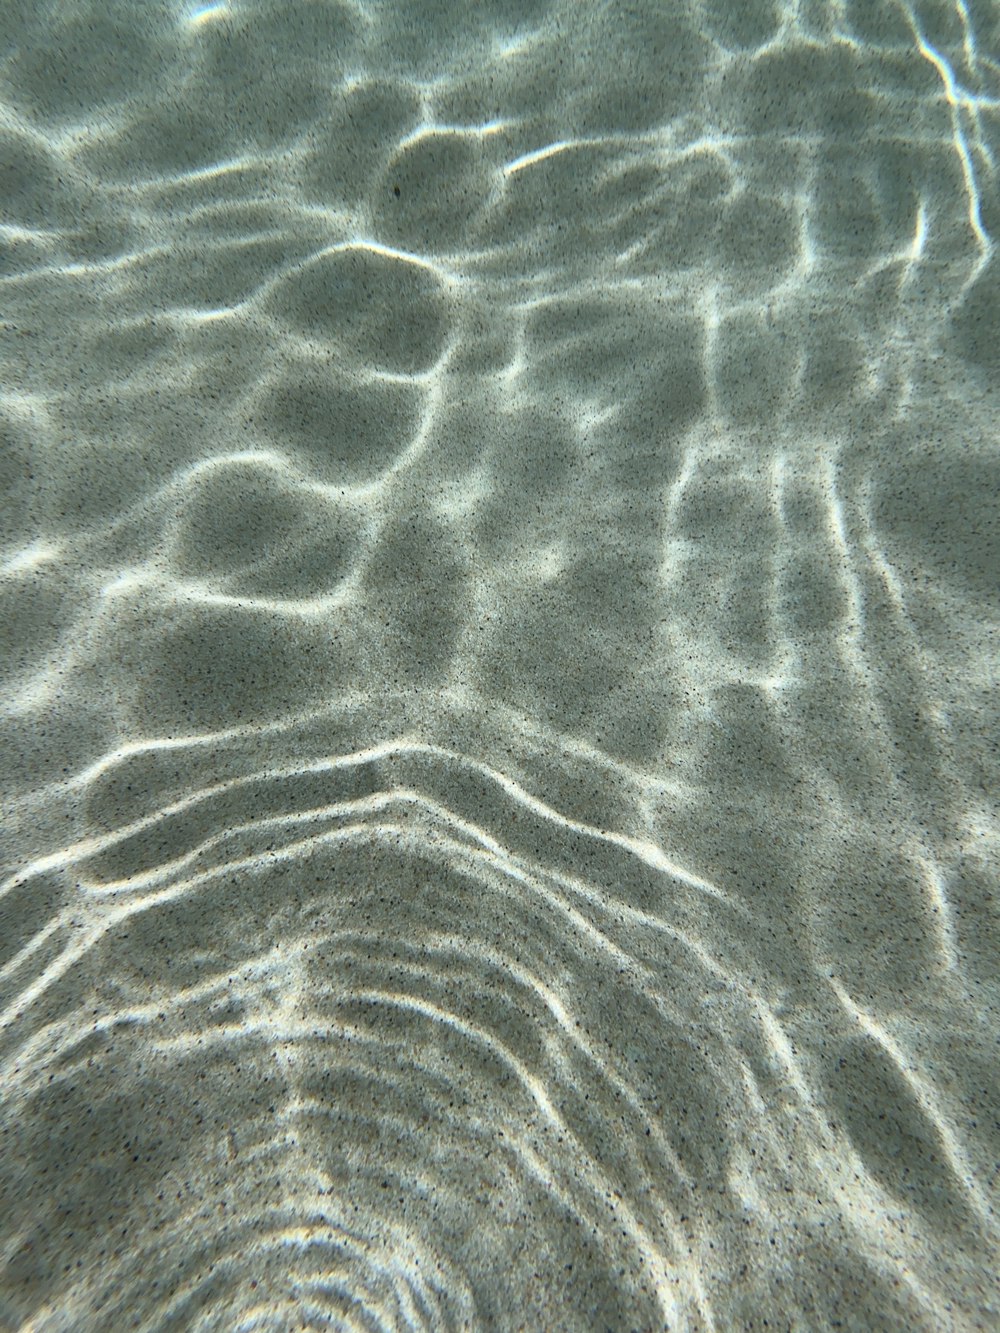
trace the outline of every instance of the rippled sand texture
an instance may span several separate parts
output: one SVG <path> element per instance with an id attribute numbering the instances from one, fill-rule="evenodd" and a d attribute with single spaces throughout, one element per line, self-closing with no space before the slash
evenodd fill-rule
<path id="1" fill-rule="evenodd" d="M 198 12 L 169 4 L 11 3 L 3 7 L 2 125 L 2 888 L 0 892 L 0 1327 L 7 1329 L 465 1329 L 992 1328 L 997 1317 L 997 656 L 999 11 L 990 3 L 439 4 L 241 3 Z"/>

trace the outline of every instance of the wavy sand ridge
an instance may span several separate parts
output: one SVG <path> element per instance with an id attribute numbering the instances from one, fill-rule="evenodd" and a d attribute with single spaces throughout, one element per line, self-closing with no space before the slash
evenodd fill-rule
<path id="1" fill-rule="evenodd" d="M 103 3 L 1 17 L 0 526 L 0 1324 L 5 1328 L 471 1328 L 986 1327 L 996 1320 L 997 874 L 995 639 L 998 620 L 996 34 L 978 5 L 702 3 L 690 6 L 253 4 L 132 9 Z"/>

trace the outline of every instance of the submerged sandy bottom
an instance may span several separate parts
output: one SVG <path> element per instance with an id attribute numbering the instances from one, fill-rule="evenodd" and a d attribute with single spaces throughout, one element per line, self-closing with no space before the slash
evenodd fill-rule
<path id="1" fill-rule="evenodd" d="M 2 28 L 0 429 L 2 678 L 0 724 L 0 1329 L 436 1329 L 989 1328 L 997 1315 L 997 494 L 997 35 L 986 6 L 750 4 L 235 5 L 198 12 L 99 3 L 48 16 L 11 5 Z"/>

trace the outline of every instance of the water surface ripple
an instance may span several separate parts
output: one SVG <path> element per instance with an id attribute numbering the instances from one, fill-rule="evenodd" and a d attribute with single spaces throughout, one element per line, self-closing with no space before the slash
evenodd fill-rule
<path id="1" fill-rule="evenodd" d="M 998 150 L 1000 27 L 989 3 L 528 0 L 176 4 L 82 0 L 68 7 L 7 4 L 0 36 L 0 1329 L 988 1329 L 1000 1318 L 997 1294 L 997 589 L 1000 585 Z"/>

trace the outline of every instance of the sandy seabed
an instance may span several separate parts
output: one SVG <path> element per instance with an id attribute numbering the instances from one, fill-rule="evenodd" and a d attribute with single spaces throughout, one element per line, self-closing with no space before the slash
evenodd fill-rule
<path id="1" fill-rule="evenodd" d="M 1000 583 L 999 17 L 981 0 L 599 4 L 592 0 L 449 3 L 10 3 L 0 20 L 0 1330 L 991 1329 L 998 1327 L 998 590 Z"/>

